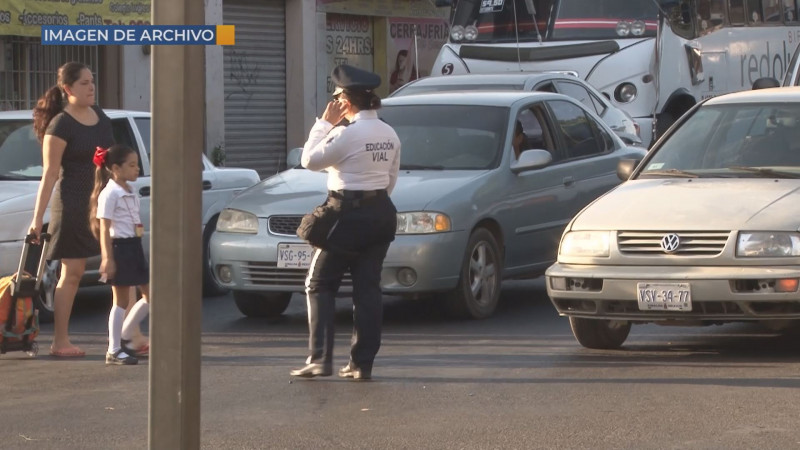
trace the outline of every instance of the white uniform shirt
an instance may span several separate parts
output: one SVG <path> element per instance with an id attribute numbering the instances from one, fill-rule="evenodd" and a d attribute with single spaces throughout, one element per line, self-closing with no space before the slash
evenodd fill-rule
<path id="1" fill-rule="evenodd" d="M 400 162 L 401 143 L 396 133 L 392 127 L 379 119 L 376 110 L 359 111 L 348 126 L 335 127 L 326 120 L 318 119 L 310 132 L 309 138 L 304 147 L 301 159 L 302 166 L 310 170 L 318 171 L 326 169 L 328 173 L 327 186 L 329 190 L 369 190 L 386 189 L 390 195 L 396 183 Z"/>
<path id="2" fill-rule="evenodd" d="M 135 229 L 137 224 L 141 224 L 140 211 L 140 203 L 139 196 L 135 193 L 126 191 L 124 188 L 111 179 L 99 195 L 96 218 L 101 219 L 111 219 L 110 234 L 111 238 L 127 238 L 136 237 L 136 233 Z"/>

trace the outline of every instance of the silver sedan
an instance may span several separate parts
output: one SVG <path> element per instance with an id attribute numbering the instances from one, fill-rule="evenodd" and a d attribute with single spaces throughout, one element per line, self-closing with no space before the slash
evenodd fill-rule
<path id="1" fill-rule="evenodd" d="M 481 319 L 492 314 L 498 302 L 502 278 L 540 276 L 555 259 L 559 237 L 569 220 L 587 204 L 619 183 L 615 169 L 620 158 L 642 158 L 645 150 L 627 147 L 596 115 L 574 99 L 559 94 L 523 92 L 452 92 L 385 99 L 378 114 L 397 131 L 402 143 L 401 169 L 392 198 L 399 212 L 397 234 L 383 265 L 382 284 L 385 293 L 414 296 L 437 293 L 454 315 Z M 294 167 L 265 180 L 234 199 L 221 214 L 210 242 L 211 266 L 220 285 L 233 289 L 236 305 L 248 316 L 272 316 L 282 314 L 293 292 L 301 292 L 313 251 L 294 233 L 303 215 L 325 200 L 326 175 Z M 518 158 L 511 141 L 520 125 L 524 134 Z M 347 278 L 342 286 L 345 291 L 351 287 Z"/>

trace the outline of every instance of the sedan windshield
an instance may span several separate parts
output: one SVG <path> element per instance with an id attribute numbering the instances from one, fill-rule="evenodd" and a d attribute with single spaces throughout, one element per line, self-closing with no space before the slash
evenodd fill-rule
<path id="1" fill-rule="evenodd" d="M 639 177 L 684 177 L 688 175 L 700 177 L 747 177 L 796 178 L 800 176 L 800 104 L 747 104 L 703 106 L 690 117 L 656 150 Z"/>
<path id="2" fill-rule="evenodd" d="M 379 111 L 380 117 L 394 128 L 401 140 L 401 169 L 416 170 L 482 170 L 494 167 L 499 163 L 502 143 L 508 121 L 508 109 L 499 107 L 464 105 L 419 105 L 397 106 L 384 105 Z"/>
<path id="3" fill-rule="evenodd" d="M 5 120 L 0 122 L 0 180 L 13 180 L 22 179 L 37 180 L 41 178 L 42 172 L 42 160 L 41 147 L 33 131 L 33 123 L 29 120 Z"/>

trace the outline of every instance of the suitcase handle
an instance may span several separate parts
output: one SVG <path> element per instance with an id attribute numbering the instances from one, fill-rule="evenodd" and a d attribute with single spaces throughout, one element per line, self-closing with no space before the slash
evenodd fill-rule
<path id="1" fill-rule="evenodd" d="M 42 249 L 39 262 L 37 267 L 36 280 L 36 289 L 38 290 L 46 262 L 47 252 L 51 237 L 50 233 L 41 233 L 38 240 L 42 243 Z M 30 247 L 37 239 L 35 234 L 32 233 L 25 236 L 24 243 L 16 277 L 17 281 L 22 280 L 24 270 L 27 260 Z"/>
<path id="2" fill-rule="evenodd" d="M 42 233 L 40 237 L 42 244 L 42 248 L 39 262 L 37 268 L 35 290 L 38 291 L 40 287 L 43 275 L 47 260 L 47 252 L 49 247 L 51 236 L 49 233 Z"/>

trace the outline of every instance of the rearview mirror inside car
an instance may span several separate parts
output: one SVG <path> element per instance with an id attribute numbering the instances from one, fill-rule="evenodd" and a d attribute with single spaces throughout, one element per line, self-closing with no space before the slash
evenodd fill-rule
<path id="1" fill-rule="evenodd" d="M 622 159 L 618 162 L 617 169 L 617 175 L 619 179 L 623 181 L 627 181 L 630 177 L 633 172 L 640 162 L 640 160 L 632 159 Z"/>

